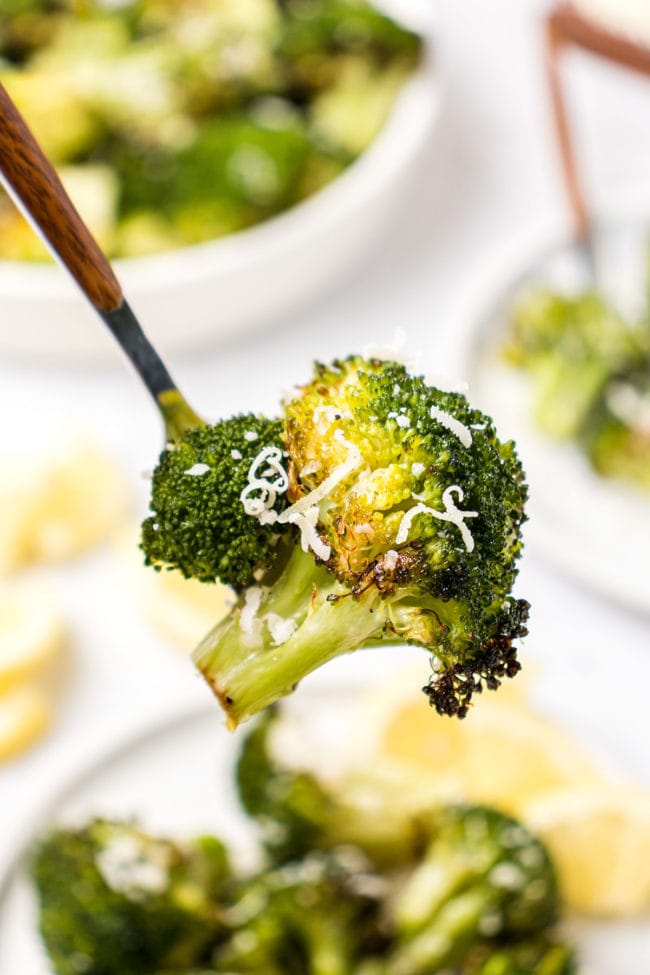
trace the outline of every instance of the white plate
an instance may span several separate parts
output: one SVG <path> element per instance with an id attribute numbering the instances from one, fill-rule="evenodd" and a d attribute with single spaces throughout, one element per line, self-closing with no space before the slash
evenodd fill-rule
<path id="1" fill-rule="evenodd" d="M 115 261 L 116 270 L 125 292 L 150 337 L 165 352 L 261 327 L 324 289 L 380 237 L 410 184 L 409 176 L 426 143 L 440 103 L 439 81 L 434 58 L 435 6 L 432 0 L 400 0 L 382 4 L 404 23 L 420 31 L 425 40 L 422 62 L 404 87 L 383 130 L 366 152 L 330 185 L 287 212 L 253 228 L 213 241 L 158 255 Z M 0 261 L 0 347 L 45 358 L 82 359 L 116 354 L 112 343 L 64 273 L 53 265 Z"/>
<path id="2" fill-rule="evenodd" d="M 124 817 L 136 816 L 148 829 L 175 836 L 190 836 L 204 831 L 225 837 L 240 863 L 254 863 L 255 851 L 251 827 L 239 809 L 233 784 L 232 769 L 239 738 L 225 732 L 219 711 L 213 705 L 209 710 L 174 719 L 120 748 L 66 788 L 29 828 L 24 849 L 0 889 L 0 972 L 17 975 L 51 975 L 37 935 L 35 902 L 26 871 L 26 852 L 39 830 L 55 822 L 81 822 L 93 815 Z M 582 920 L 566 923 L 567 934 L 578 944 L 584 975 L 636 975 L 650 971 L 650 935 L 647 922 L 594 923 Z M 302 691 L 299 699 L 304 721 L 309 713 L 332 713 L 334 699 L 350 714 L 344 688 L 335 692 Z"/>
<path id="3" fill-rule="evenodd" d="M 561 568 L 598 591 L 639 611 L 650 612 L 650 499 L 630 486 L 596 475 L 577 447 L 558 443 L 538 432 L 530 419 L 531 406 L 530 387 L 525 378 L 502 364 L 495 349 L 516 294 L 529 284 L 548 284 L 561 290 L 578 290 L 585 282 L 583 261 L 557 228 L 545 227 L 510 243 L 468 287 L 471 298 L 460 317 L 456 371 L 469 381 L 472 400 L 494 418 L 501 436 L 515 439 L 530 485 L 529 520 L 525 530 L 527 543 Z M 599 235 L 603 266 L 602 286 L 628 305 L 633 284 L 642 285 L 641 225 L 634 226 L 621 219 L 603 223 Z M 630 243 L 635 242 L 637 267 L 630 275 Z"/>

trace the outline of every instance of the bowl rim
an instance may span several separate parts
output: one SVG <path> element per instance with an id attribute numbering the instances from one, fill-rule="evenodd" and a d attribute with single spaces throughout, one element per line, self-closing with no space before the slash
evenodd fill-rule
<path id="1" fill-rule="evenodd" d="M 125 287 L 144 295 L 181 285 L 190 285 L 207 277 L 226 276 L 265 262 L 270 253 L 295 250 L 318 234 L 332 229 L 368 204 L 418 153 L 426 141 L 441 102 L 440 79 L 434 54 L 437 20 L 432 5 L 424 0 L 409 0 L 412 17 L 403 11 L 402 21 L 417 28 L 423 39 L 423 53 L 419 64 L 404 84 L 384 125 L 369 147 L 335 179 L 312 195 L 283 212 L 249 228 L 203 242 L 158 253 L 128 258 L 118 258 L 111 262 Z M 56 264 L 0 259 L 0 299 L 52 300 L 69 297 L 70 281 Z"/>

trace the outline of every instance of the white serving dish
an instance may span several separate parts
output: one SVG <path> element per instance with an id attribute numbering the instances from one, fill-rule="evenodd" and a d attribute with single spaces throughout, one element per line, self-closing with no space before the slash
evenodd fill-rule
<path id="1" fill-rule="evenodd" d="M 316 295 L 354 262 L 377 239 L 396 210 L 409 181 L 408 176 L 426 142 L 439 105 L 439 81 L 434 58 L 435 12 L 433 0 L 400 0 L 384 6 L 423 35 L 425 40 L 423 60 L 401 93 L 386 126 L 368 150 L 334 182 L 288 212 L 250 229 L 216 240 L 157 255 L 115 261 L 115 267 L 126 294 L 152 340 L 166 352 L 258 328 Z M 115 354 L 110 340 L 104 334 L 67 276 L 55 265 L 0 261 L 0 347 L 7 351 L 35 354 L 47 359 L 85 359 Z"/>

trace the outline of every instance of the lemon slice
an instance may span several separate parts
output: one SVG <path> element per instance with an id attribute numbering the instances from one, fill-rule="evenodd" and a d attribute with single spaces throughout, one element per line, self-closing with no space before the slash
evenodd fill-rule
<path id="1" fill-rule="evenodd" d="M 384 719 L 379 745 L 380 753 L 411 768 L 413 775 L 426 775 L 444 781 L 457 780 L 459 791 L 465 799 L 494 805 L 515 813 L 532 797 L 568 784 L 588 784 L 598 781 L 597 773 L 578 747 L 553 724 L 530 711 L 524 700 L 512 695 L 500 700 L 501 688 L 496 694 L 480 698 L 464 722 L 444 717 L 433 712 L 425 699 L 412 699 L 402 703 Z"/>
<path id="2" fill-rule="evenodd" d="M 125 496 L 121 478 L 112 461 L 95 446 L 81 443 L 72 448 L 59 460 L 50 464 L 43 472 L 43 481 L 26 545 L 29 561 L 49 561 L 68 558 L 93 547 L 103 541 L 115 527 L 125 509 Z"/>
<path id="3" fill-rule="evenodd" d="M 620 917 L 650 908 L 650 793 L 644 791 L 603 783 L 590 787 L 563 789 L 534 800 L 524 810 L 524 819 L 545 841 L 557 865 L 565 898 L 570 905 L 581 912 Z"/>
<path id="4" fill-rule="evenodd" d="M 30 685 L 24 685 L 0 696 L 0 762 L 13 758 L 36 742 L 48 729 L 51 723 L 52 713 L 49 697 L 41 688 Z"/>
<path id="5" fill-rule="evenodd" d="M 49 595 L 40 588 L 30 585 L 12 585 L 0 589 L 0 694 L 21 682 L 26 680 L 43 671 L 62 649 L 65 635 L 65 625 L 62 617 Z"/>

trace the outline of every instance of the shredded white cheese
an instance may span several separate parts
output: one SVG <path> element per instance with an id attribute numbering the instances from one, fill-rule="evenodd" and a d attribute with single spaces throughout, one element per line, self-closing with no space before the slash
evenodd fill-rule
<path id="1" fill-rule="evenodd" d="M 464 500 L 464 490 L 457 485 L 452 485 L 443 492 L 442 499 L 444 506 L 444 511 L 433 509 L 422 503 L 417 504 L 407 511 L 401 520 L 395 540 L 397 544 L 402 544 L 407 541 L 413 519 L 420 514 L 428 514 L 439 520 L 453 523 L 458 527 L 463 541 L 468 552 L 472 552 L 474 548 L 474 539 L 465 523 L 465 519 L 478 517 L 478 512 L 462 510 L 457 507 L 453 498 L 453 494 L 457 495 L 459 502 Z"/>
<path id="2" fill-rule="evenodd" d="M 396 422 L 398 426 L 404 429 L 408 429 L 411 425 L 411 421 L 408 416 L 401 414 L 396 417 Z"/>
<path id="3" fill-rule="evenodd" d="M 231 454 L 231 458 L 235 460 L 241 460 L 243 457 L 242 452 L 237 449 L 232 449 L 230 453 Z"/>
<path id="4" fill-rule="evenodd" d="M 278 520 L 282 522 L 294 524 L 299 529 L 301 536 L 301 548 L 305 553 L 311 549 L 316 556 L 324 561 L 329 559 L 331 552 L 330 546 L 325 543 L 316 531 L 316 526 L 319 516 L 319 508 L 315 505 L 304 511 L 293 511 L 286 509 Z"/>
<path id="5" fill-rule="evenodd" d="M 414 462 L 411 466 L 411 471 L 414 477 L 419 477 L 424 473 L 425 469 L 425 465 L 420 462 Z"/>
<path id="6" fill-rule="evenodd" d="M 145 852 L 134 836 L 122 835 L 112 839 L 98 852 L 95 862 L 102 877 L 108 886 L 116 892 L 125 894 L 134 898 L 142 898 L 149 894 L 153 895 L 162 893 L 168 887 L 169 877 L 167 866 L 162 862 L 156 862 L 149 856 L 145 856 Z"/>
<path id="7" fill-rule="evenodd" d="M 399 326 L 395 331 L 392 342 L 384 344 L 367 343 L 362 350 L 362 356 L 366 359 L 376 359 L 382 361 L 390 361 L 402 364 L 410 369 L 416 368 L 421 358 L 421 353 L 406 354 L 405 348 L 407 341 L 406 331 Z"/>
<path id="8" fill-rule="evenodd" d="M 318 472 L 321 467 L 321 463 L 317 461 L 312 461 L 303 466 L 299 473 L 301 479 L 310 475 Z"/>
<path id="9" fill-rule="evenodd" d="M 275 613 L 269 613 L 263 618 L 267 625 L 272 638 L 276 646 L 283 644 L 291 637 L 297 628 L 297 623 L 292 619 L 286 619 Z"/>
<path id="10" fill-rule="evenodd" d="M 462 423 L 458 419 L 434 406 L 430 408 L 430 415 L 432 419 L 436 420 L 458 438 L 464 447 L 470 448 L 472 444 L 472 434 L 469 428 Z"/>
<path id="11" fill-rule="evenodd" d="M 242 631 L 246 637 L 252 640 L 257 637 L 260 627 L 260 622 L 257 616 L 263 594 L 263 589 L 258 586 L 251 586 L 246 591 L 244 599 L 244 604 L 240 613 L 240 622 Z"/>
<path id="12" fill-rule="evenodd" d="M 196 463 L 184 472 L 185 475 L 192 476 L 202 476 L 211 470 L 208 464 L 202 463 Z"/>
<path id="13" fill-rule="evenodd" d="M 427 372 L 424 377 L 427 384 L 444 392 L 457 393 L 465 395 L 469 392 L 469 384 L 465 380 L 437 373 Z"/>
<path id="14" fill-rule="evenodd" d="M 266 446 L 261 449 L 250 466 L 247 477 L 247 484 L 240 496 L 246 514 L 259 519 L 263 524 L 274 523 L 277 519 L 277 514 L 272 510 L 278 495 L 286 492 L 289 484 L 287 473 L 282 463 L 282 452 L 277 446 Z M 260 473 L 262 466 L 264 470 Z"/>
<path id="15" fill-rule="evenodd" d="M 383 562 L 387 569 L 391 571 L 394 570 L 398 562 L 398 553 L 394 550 L 391 549 L 386 552 L 383 558 Z"/>
<path id="16" fill-rule="evenodd" d="M 244 434 L 244 439 L 248 442 L 255 442 L 258 438 L 258 433 L 254 431 L 246 431 Z"/>
<path id="17" fill-rule="evenodd" d="M 619 382 L 611 385 L 606 395 L 607 406 L 613 414 L 627 426 L 645 435 L 650 434 L 650 394 L 644 394 L 627 383 Z"/>

